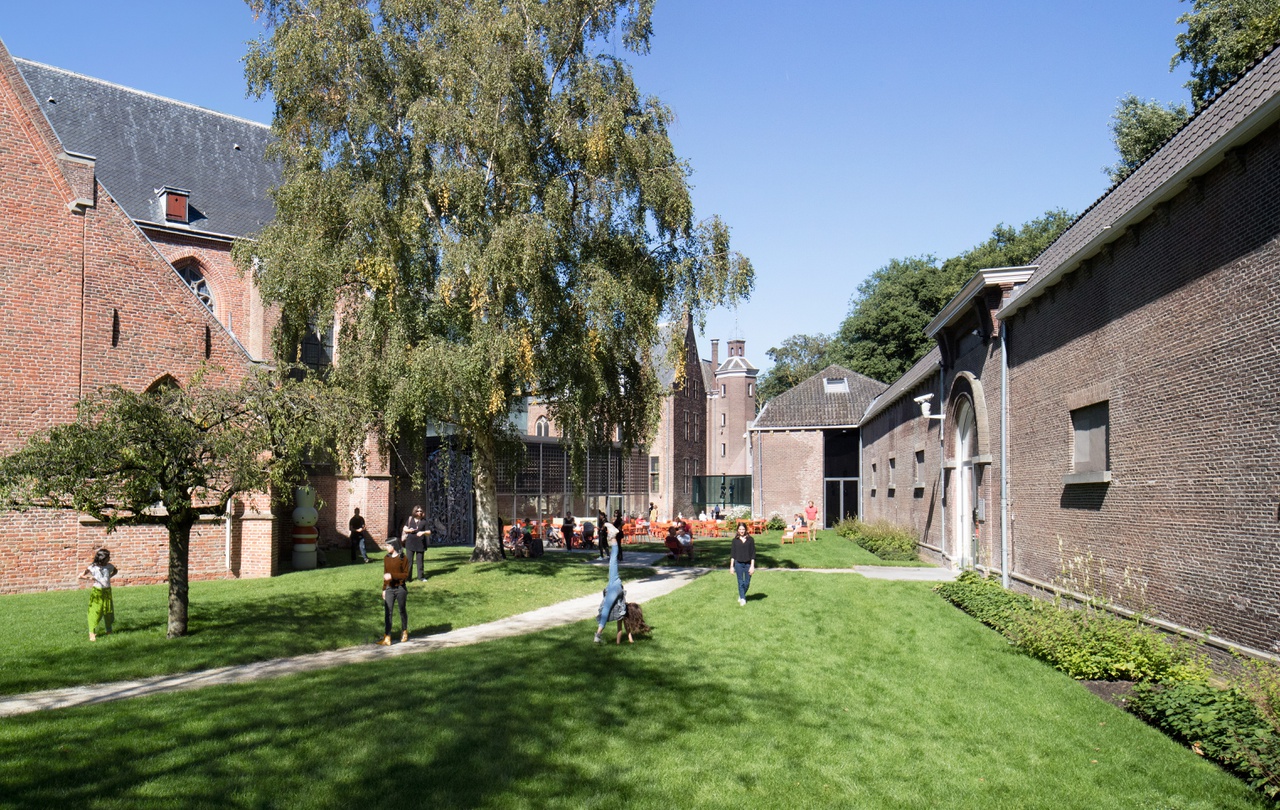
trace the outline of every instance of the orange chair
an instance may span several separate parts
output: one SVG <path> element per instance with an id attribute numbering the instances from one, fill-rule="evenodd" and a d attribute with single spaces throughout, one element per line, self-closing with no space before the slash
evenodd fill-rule
<path id="1" fill-rule="evenodd" d="M 808 525 L 799 527 L 795 530 L 794 535 L 793 542 L 797 542 L 801 537 L 807 541 L 812 541 L 813 539 L 811 529 Z"/>
<path id="2" fill-rule="evenodd" d="M 623 544 L 632 544 L 637 543 L 640 530 L 635 523 L 628 523 L 623 525 Z M 645 535 L 647 539 L 647 531 Z"/>

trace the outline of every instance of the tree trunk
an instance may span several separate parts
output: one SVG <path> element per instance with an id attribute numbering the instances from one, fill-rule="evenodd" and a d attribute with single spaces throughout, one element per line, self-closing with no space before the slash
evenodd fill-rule
<path id="1" fill-rule="evenodd" d="M 472 468 L 476 502 L 476 541 L 471 561 L 497 561 L 503 559 L 502 544 L 499 532 L 496 485 L 496 451 L 492 435 L 476 436 L 473 446 Z"/>
<path id="2" fill-rule="evenodd" d="M 189 547 L 191 527 L 193 522 L 190 518 L 174 520 L 167 525 L 169 537 L 169 557 L 168 576 L 169 584 L 167 637 L 171 639 L 185 635 L 188 628 L 189 582 Z"/>

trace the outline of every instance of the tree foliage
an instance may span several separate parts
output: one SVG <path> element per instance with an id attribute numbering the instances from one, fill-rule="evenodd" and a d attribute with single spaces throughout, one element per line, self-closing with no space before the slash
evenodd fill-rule
<path id="1" fill-rule="evenodd" d="M 829 365 L 828 358 L 829 349 L 832 343 L 832 336 L 823 334 L 807 335 L 800 334 L 786 338 L 779 347 L 769 348 L 766 353 L 773 364 L 769 370 L 760 375 L 757 386 L 757 410 L 773 397 L 788 390 Z"/>
<path id="2" fill-rule="evenodd" d="M 238 263 L 254 270 L 265 298 L 283 307 L 279 341 L 288 347 L 310 322 L 339 314 L 337 381 L 358 396 L 386 441 L 442 423 L 454 426 L 472 452 L 478 500 L 477 559 L 499 555 L 493 471 L 498 442 L 512 437 L 506 416 L 525 395 L 546 401 L 580 468 L 587 448 L 619 436 L 631 447 L 649 440 L 662 396 L 653 355 L 664 345 L 658 323 L 691 317 L 700 324 L 705 310 L 744 298 L 753 284 L 751 264 L 730 249 L 728 228 L 718 219 L 695 221 L 687 184 L 688 168 L 675 154 L 666 131 L 673 115 L 658 99 L 642 95 L 609 39 L 616 33 L 626 49 L 644 54 L 650 39 L 652 0 L 473 0 L 248 0 L 270 35 L 251 45 L 245 69 L 252 93 L 273 95 L 283 183 L 273 192 L 278 214 L 256 243 L 237 246 Z"/>
<path id="3" fill-rule="evenodd" d="M 1186 123 L 1190 114 L 1185 104 L 1173 103 L 1162 105 L 1154 99 L 1144 100 L 1133 94 L 1128 94 L 1120 100 L 1111 119 L 1112 138 L 1120 159 L 1105 169 L 1113 183 L 1118 183 L 1130 174 Z"/>
<path id="4" fill-rule="evenodd" d="M 1196 110 L 1203 108 L 1215 95 L 1235 80 L 1255 61 L 1275 46 L 1280 36 L 1280 0 L 1191 0 L 1193 8 L 1179 17 L 1178 22 L 1186 25 L 1188 30 L 1176 36 L 1177 52 L 1171 60 L 1171 70 L 1184 61 L 1191 66 L 1191 78 L 1187 84 Z"/>
<path id="5" fill-rule="evenodd" d="M 1016 228 L 1002 224 L 993 229 L 991 237 L 967 251 L 941 262 L 930 255 L 893 260 L 860 283 L 850 310 L 828 349 L 827 360 L 883 382 L 892 382 L 925 354 L 933 344 L 923 331 L 942 308 L 978 270 L 1027 265 L 1068 227 L 1073 218 L 1059 208 Z"/>
<path id="6" fill-rule="evenodd" d="M 102 521 L 108 532 L 127 525 L 165 526 L 169 539 L 169 638 L 186 634 L 188 617 L 188 557 L 191 526 L 202 516 L 223 515 L 236 495 L 269 490 L 284 493 L 305 479 L 305 462 L 318 458 L 352 458 L 359 432 L 348 416 L 353 411 L 317 381 L 296 382 L 255 373 L 239 386 L 212 386 L 199 375 L 186 390 L 172 383 L 141 394 L 112 386 L 78 402 L 76 421 L 35 434 L 23 448 L 0 460 L 0 506 L 8 509 L 38 506 L 72 508 Z"/>

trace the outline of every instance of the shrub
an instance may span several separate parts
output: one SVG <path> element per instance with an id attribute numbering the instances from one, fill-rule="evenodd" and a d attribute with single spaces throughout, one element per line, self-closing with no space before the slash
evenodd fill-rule
<path id="1" fill-rule="evenodd" d="M 1124 619 L 1108 613 L 1081 609 L 1065 609 L 1055 604 L 1042 602 L 1012 631 L 1011 638 L 1020 649 L 1051 664 L 1074 678 L 1084 680 L 1124 680 L 1141 681 L 1201 679 L 1207 676 L 1207 666 L 1190 645 L 1172 640 L 1161 632 L 1132 619 Z"/>
<path id="2" fill-rule="evenodd" d="M 733 521 L 744 520 L 750 520 L 752 517 L 751 507 L 743 505 L 736 505 L 728 508 L 725 513 L 725 517 L 729 520 Z"/>
<path id="3" fill-rule="evenodd" d="M 1236 681 L 1241 692 L 1252 701 L 1260 716 L 1269 723 L 1273 730 L 1280 734 L 1280 664 L 1256 659 L 1243 659 L 1241 671 Z"/>
<path id="4" fill-rule="evenodd" d="M 766 530 L 771 531 L 781 531 L 786 530 L 787 526 L 786 522 L 780 513 L 774 512 L 769 517 L 765 525 Z"/>
<path id="5" fill-rule="evenodd" d="M 916 536 L 911 530 L 901 528 L 887 521 L 878 521 L 870 524 L 854 519 L 854 534 L 849 538 L 881 559 L 888 561 L 913 561 L 919 559 Z M 841 521 L 841 527 L 851 521 Z"/>
<path id="6" fill-rule="evenodd" d="M 985 578 L 974 571 L 964 571 L 954 581 L 941 584 L 935 587 L 935 591 L 952 603 L 981 622 L 1003 634 L 1012 627 L 1016 626 L 1018 618 L 1033 610 L 1033 600 L 1029 597 L 1003 588 L 997 581 Z"/>
<path id="7" fill-rule="evenodd" d="M 838 535 L 846 539 L 854 540 L 858 533 L 858 527 L 862 524 L 858 519 L 846 517 L 836 524 L 834 528 Z"/>
<path id="8" fill-rule="evenodd" d="M 1218 689 L 1203 681 L 1190 680 L 1174 683 L 1138 684 L 1128 700 L 1128 707 L 1132 712 L 1176 739 L 1183 741 L 1198 753 L 1220 763 L 1239 775 L 1274 802 L 1280 799 L 1280 737 L 1260 713 L 1250 699 L 1237 689 Z"/>
<path id="9" fill-rule="evenodd" d="M 1205 679 L 1208 670 L 1203 658 L 1190 645 L 1172 640 L 1158 631 L 1131 619 L 1124 619 L 1094 609 L 1069 609 L 1056 602 L 1046 602 L 1005 590 L 997 581 L 970 571 L 962 573 L 955 581 L 934 588 L 939 594 L 982 622 L 1003 634 L 1023 652 L 1047 662 L 1076 679 L 1101 680 L 1174 680 Z"/>

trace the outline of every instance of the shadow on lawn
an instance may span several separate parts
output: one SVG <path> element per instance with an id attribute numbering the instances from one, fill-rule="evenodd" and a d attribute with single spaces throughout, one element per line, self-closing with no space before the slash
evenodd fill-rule
<path id="1" fill-rule="evenodd" d="M 232 796 L 234 806 L 413 807 L 574 804 L 572 797 L 606 797 L 609 806 L 654 802 L 647 779 L 624 779 L 597 764 L 625 762 L 632 746 L 664 751 L 674 736 L 692 728 L 717 728 L 739 702 L 712 669 L 677 670 L 662 659 L 641 654 L 645 644 L 592 646 L 584 625 L 512 640 L 510 644 L 414 656 L 362 666 L 350 666 L 289 679 L 118 703 L 111 706 L 20 717 L 0 737 L 0 771 L 6 777 L 6 802 L 15 807 L 139 800 L 153 806 L 222 806 Z M 778 689 L 752 686 L 751 705 L 770 714 L 789 712 L 787 695 Z M 633 723 L 637 713 L 661 713 L 650 722 Z"/>

